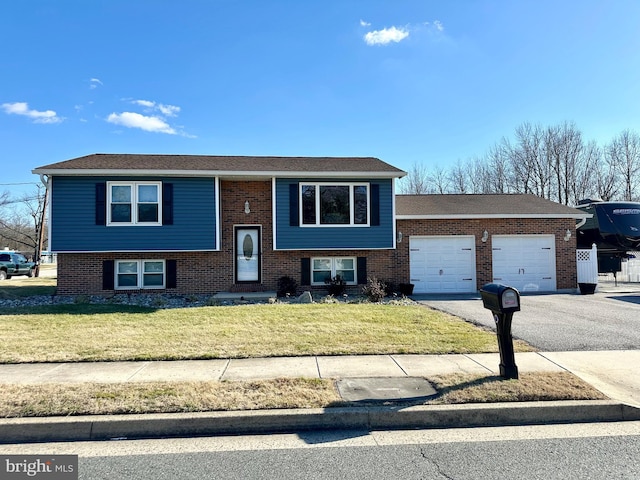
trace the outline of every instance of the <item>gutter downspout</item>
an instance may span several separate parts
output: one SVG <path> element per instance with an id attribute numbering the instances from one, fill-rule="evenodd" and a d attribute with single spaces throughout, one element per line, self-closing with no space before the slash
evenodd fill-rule
<path id="1" fill-rule="evenodd" d="M 587 219 L 586 217 L 579 222 L 575 225 L 576 230 L 581 227 L 586 223 Z"/>

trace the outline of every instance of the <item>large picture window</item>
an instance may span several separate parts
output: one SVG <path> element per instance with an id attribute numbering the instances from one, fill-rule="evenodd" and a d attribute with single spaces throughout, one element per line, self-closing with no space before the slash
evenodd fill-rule
<path id="1" fill-rule="evenodd" d="M 311 262 L 311 281 L 313 285 L 320 285 L 325 284 L 325 281 L 339 276 L 347 284 L 357 284 L 356 271 L 356 258 L 348 257 L 327 257 L 325 258 L 313 258 Z"/>
<path id="2" fill-rule="evenodd" d="M 164 260 L 116 260 L 115 277 L 115 290 L 140 289 L 160 289 L 165 288 L 165 273 L 166 269 Z"/>
<path id="3" fill-rule="evenodd" d="M 303 183 L 300 190 L 301 198 L 301 225 L 306 226 L 369 226 L 369 184 L 351 184 Z"/>
<path id="4" fill-rule="evenodd" d="M 162 190 L 160 182 L 110 182 L 108 185 L 108 225 L 160 225 L 162 217 L 161 208 L 161 194 Z"/>

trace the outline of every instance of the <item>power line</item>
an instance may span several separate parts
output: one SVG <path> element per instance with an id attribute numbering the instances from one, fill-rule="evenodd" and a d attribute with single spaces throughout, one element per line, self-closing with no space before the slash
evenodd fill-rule
<path id="1" fill-rule="evenodd" d="M 21 185 L 40 185 L 36 182 L 17 182 L 15 183 L 0 183 L 0 186 L 4 186 Z"/>

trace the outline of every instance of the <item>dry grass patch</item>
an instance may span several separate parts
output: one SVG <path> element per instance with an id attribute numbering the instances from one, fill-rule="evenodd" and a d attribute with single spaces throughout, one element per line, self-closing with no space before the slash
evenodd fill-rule
<path id="1" fill-rule="evenodd" d="M 3 385 L 0 401 L 0 417 L 36 417 L 82 415 L 193 412 L 233 410 L 243 410 L 323 407 L 341 401 L 331 381 L 318 379 L 273 379 L 275 380 L 232 382 L 167 382 L 112 384 L 79 384 Z"/>
<path id="2" fill-rule="evenodd" d="M 274 379 L 276 380 L 217 382 L 170 382 L 106 384 L 55 384 L 33 385 L 3 385 L 0 395 L 0 418 L 111 414 L 166 413 L 296 408 L 318 408 L 357 405 L 368 402 L 350 404 L 341 400 L 333 381 L 324 379 Z M 445 404 L 566 400 L 592 400 L 607 399 L 603 394 L 573 375 L 564 373 L 526 373 L 518 380 L 505 380 L 496 376 L 486 377 L 456 374 L 429 378 L 439 392 L 437 397 L 429 400 L 424 404 Z"/>
<path id="3" fill-rule="evenodd" d="M 320 355 L 409 353 L 428 354 L 496 352 L 498 347 L 495 333 L 481 329 L 453 316 L 417 305 L 383 305 L 365 304 L 258 305 L 169 309 L 156 309 L 118 305 L 75 304 L 28 308 L 15 313 L 0 312 L 0 336 L 3 340 L 0 363 L 139 360 L 166 360 Z M 533 350 L 522 342 L 516 342 L 516 352 Z"/>
<path id="4" fill-rule="evenodd" d="M 438 397 L 428 403 L 442 404 L 482 403 L 567 400 L 602 400 L 607 398 L 604 394 L 579 378 L 567 372 L 521 373 L 518 380 L 506 380 L 498 376 L 487 377 L 467 374 L 454 374 L 429 378 L 431 382 L 439 393 Z"/>

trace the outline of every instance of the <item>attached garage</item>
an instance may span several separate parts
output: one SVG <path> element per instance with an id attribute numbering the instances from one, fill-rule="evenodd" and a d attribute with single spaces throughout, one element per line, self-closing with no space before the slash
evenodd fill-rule
<path id="1" fill-rule="evenodd" d="M 476 277 L 475 240 L 474 236 L 413 236 L 409 238 L 410 272 L 410 280 L 414 287 L 414 293 L 464 293 L 476 291 Z"/>
<path id="2" fill-rule="evenodd" d="M 493 235 L 492 240 L 492 260 L 493 282 L 512 286 L 523 292 L 547 292 L 556 290 L 556 268 L 555 237 L 551 235 Z"/>
<path id="3" fill-rule="evenodd" d="M 397 242 L 396 269 L 398 281 L 414 283 L 414 293 L 451 293 L 476 292 L 485 284 L 495 282 L 505 283 L 526 292 L 576 291 L 577 286 L 575 226 L 587 217 L 582 211 L 529 194 L 420 194 L 420 195 L 396 195 Z"/>

